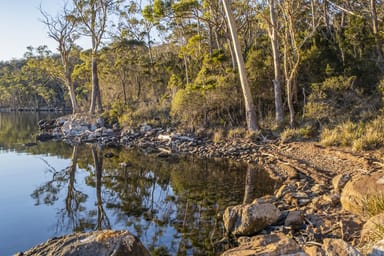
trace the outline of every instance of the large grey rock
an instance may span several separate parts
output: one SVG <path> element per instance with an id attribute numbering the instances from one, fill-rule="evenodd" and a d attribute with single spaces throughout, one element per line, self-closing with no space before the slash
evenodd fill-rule
<path id="1" fill-rule="evenodd" d="M 281 213 L 273 204 L 269 203 L 254 203 L 250 204 L 245 204 L 229 207 L 225 211 L 223 217 L 225 229 L 230 233 L 237 236 L 248 236 L 254 234 L 277 221 Z"/>
<path id="2" fill-rule="evenodd" d="M 341 239 L 336 239 L 328 238 L 323 240 L 323 244 L 322 248 L 328 256 L 361 256 L 362 254 L 355 248 L 343 240 Z"/>
<path id="3" fill-rule="evenodd" d="M 355 177 L 350 181 L 346 184 L 341 195 L 341 199 L 340 199 L 343 209 L 350 211 L 352 213 L 362 215 L 366 214 L 365 208 L 366 200 L 372 197 L 378 197 L 383 195 L 384 191 L 384 172 L 379 172 L 369 175 L 360 175 Z"/>
<path id="4" fill-rule="evenodd" d="M 297 256 L 305 256 L 307 255 L 294 240 L 281 233 L 266 235 L 261 235 L 245 239 L 241 239 L 239 246 L 224 252 L 221 256 L 250 256 L 248 255 L 257 256 L 273 256 L 286 255 Z"/>
<path id="5" fill-rule="evenodd" d="M 19 255 L 28 256 L 44 255 L 45 256 L 112 256 L 110 255 L 119 256 L 150 256 L 149 252 L 144 247 L 139 240 L 127 231 L 120 231 L 104 230 L 102 231 L 97 231 L 89 233 L 76 233 L 58 238 L 51 239 Z"/>

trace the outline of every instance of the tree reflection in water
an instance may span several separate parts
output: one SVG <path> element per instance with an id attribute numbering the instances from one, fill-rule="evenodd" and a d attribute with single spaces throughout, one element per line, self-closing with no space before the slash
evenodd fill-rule
<path id="1" fill-rule="evenodd" d="M 99 230 L 106 229 L 110 229 L 111 225 L 108 217 L 105 211 L 103 206 L 102 193 L 102 186 L 103 164 L 103 154 L 100 148 L 93 144 L 91 148 L 94 165 L 94 169 L 96 180 L 96 187 L 97 209 L 97 224 L 96 229 Z"/>
<path id="2" fill-rule="evenodd" d="M 120 229 L 127 229 L 136 235 L 151 250 L 153 255 L 216 255 L 214 244 L 223 237 L 224 232 L 221 215 L 227 206 L 241 203 L 241 199 L 252 198 L 269 192 L 273 188 L 267 175 L 259 168 L 223 161 L 203 160 L 192 157 L 185 157 L 162 159 L 135 151 L 129 151 L 114 149 L 102 149 L 96 146 L 73 146 L 71 162 L 68 167 L 60 171 L 50 168 L 51 178 L 33 192 L 32 196 L 36 204 L 55 205 L 58 209 L 58 233 L 67 233 L 75 231 L 84 231 L 107 228 Z M 116 157 L 109 158 L 103 157 L 106 152 L 111 153 Z M 256 184 L 257 194 L 250 194 Z"/>

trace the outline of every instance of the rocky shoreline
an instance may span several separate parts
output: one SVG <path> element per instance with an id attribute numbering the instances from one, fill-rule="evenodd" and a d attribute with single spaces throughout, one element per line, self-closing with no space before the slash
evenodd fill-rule
<path id="1" fill-rule="evenodd" d="M 168 157 L 174 154 L 193 154 L 203 157 L 228 158 L 259 166 L 267 170 L 278 185 L 273 195 L 256 199 L 251 203 L 228 207 L 223 217 L 228 236 L 216 245 L 226 250 L 222 255 L 383 255 L 384 250 L 377 241 L 384 237 L 377 237 L 375 225 L 384 225 L 384 217 L 377 217 L 371 220 L 364 203 L 368 195 L 374 198 L 384 191 L 384 175 L 380 160 L 370 156 L 363 156 L 335 149 L 330 150 L 315 144 L 280 144 L 275 140 L 261 136 L 246 139 L 240 138 L 215 143 L 208 138 L 178 133 L 171 129 L 157 128 L 145 125 L 135 128 L 107 127 L 102 118 L 78 115 L 59 117 L 55 120 L 38 122 L 42 133 L 37 136 L 37 140 L 63 140 L 70 144 L 93 143 L 111 147 L 121 146 L 127 148 L 137 148 L 149 154 L 156 154 L 160 157 Z M 372 188 L 367 192 L 367 183 Z"/>

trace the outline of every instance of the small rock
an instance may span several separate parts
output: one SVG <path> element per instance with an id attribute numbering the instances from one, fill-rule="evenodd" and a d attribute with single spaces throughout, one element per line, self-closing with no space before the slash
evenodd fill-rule
<path id="1" fill-rule="evenodd" d="M 276 198 L 280 198 L 287 194 L 288 193 L 295 191 L 296 191 L 297 188 L 293 185 L 289 184 L 285 184 L 283 185 L 279 188 L 275 194 Z"/>
<path id="2" fill-rule="evenodd" d="M 325 252 L 324 251 L 321 247 L 312 245 L 308 246 L 305 246 L 304 249 L 305 253 L 306 253 L 310 256 L 326 256 Z"/>
<path id="3" fill-rule="evenodd" d="M 256 199 L 251 203 L 255 204 L 259 204 L 272 203 L 276 202 L 276 200 L 277 200 L 275 196 L 269 195 L 267 195 Z"/>
<path id="4" fill-rule="evenodd" d="M 241 256 L 251 255 L 256 256 L 264 256 L 268 255 L 272 256 L 279 255 L 303 256 L 307 255 L 293 239 L 288 237 L 282 233 L 278 233 L 276 234 L 264 235 L 260 235 L 253 237 L 249 239 L 243 239 L 239 246 L 235 248 L 229 250 L 223 253 L 222 256 L 232 256 L 236 255 Z"/>
<path id="5" fill-rule="evenodd" d="M 36 140 L 40 141 L 44 141 L 42 142 L 50 140 L 54 138 L 51 134 L 45 133 L 41 133 L 37 135 L 36 136 Z"/>
<path id="6" fill-rule="evenodd" d="M 363 225 L 363 224 L 362 220 L 353 215 L 351 217 L 340 220 L 340 222 L 339 222 L 342 233 L 342 237 L 341 238 L 345 241 L 352 241 L 358 237 L 360 237 L 360 233 L 362 229 Z"/>
<path id="7" fill-rule="evenodd" d="M 384 254 L 384 240 L 381 240 L 377 242 L 373 247 L 372 251 L 370 255 L 373 256 L 383 256 Z"/>
<path id="8" fill-rule="evenodd" d="M 285 219 L 284 226 L 286 226 L 290 227 L 295 230 L 300 229 L 303 227 L 304 219 L 304 212 L 302 211 L 291 211 L 290 213 L 289 211 L 287 218 Z"/>
<path id="9" fill-rule="evenodd" d="M 144 124 L 140 127 L 140 132 L 143 133 L 145 133 L 151 130 L 152 128 L 150 125 Z"/>
<path id="10" fill-rule="evenodd" d="M 341 191 L 350 179 L 351 178 L 349 174 L 340 174 L 336 176 L 332 179 L 332 181 L 333 187 L 336 192 L 341 192 Z"/>
<path id="11" fill-rule="evenodd" d="M 322 249 L 325 251 L 326 255 L 335 256 L 360 256 L 362 255 L 357 249 L 350 245 L 342 239 L 337 239 L 327 238 L 323 240 L 323 244 Z"/>
<path id="12" fill-rule="evenodd" d="M 103 118 L 101 117 L 99 117 L 96 121 L 96 127 L 104 127 L 105 126 L 105 122 Z"/>

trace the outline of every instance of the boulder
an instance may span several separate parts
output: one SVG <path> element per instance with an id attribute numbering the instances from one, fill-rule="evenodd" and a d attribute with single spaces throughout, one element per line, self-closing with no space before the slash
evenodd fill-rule
<path id="1" fill-rule="evenodd" d="M 276 234 L 264 235 L 260 235 L 246 239 L 239 240 L 240 244 L 239 246 L 224 252 L 221 256 L 246 256 L 250 255 L 255 256 L 269 256 L 288 255 L 303 256 L 307 255 L 293 239 L 288 237 L 282 233 L 278 233 Z"/>
<path id="2" fill-rule="evenodd" d="M 40 244 L 33 248 L 23 253 L 19 253 L 19 255 L 28 256 L 36 255 L 75 256 L 108 256 L 112 255 L 119 256 L 150 256 L 149 252 L 144 247 L 139 240 L 127 231 L 120 231 L 105 230 L 101 231 L 96 231 L 88 233 L 76 233 L 57 238 L 51 239 L 44 243 Z"/>
<path id="3" fill-rule="evenodd" d="M 252 235 L 262 230 L 269 225 L 270 225 L 277 221 L 281 213 L 273 204 L 269 203 L 265 203 L 261 204 L 257 203 L 253 203 L 249 204 L 245 204 L 229 207 L 225 211 L 223 217 L 225 229 L 230 233 L 236 236 L 247 236 Z"/>
<path id="4" fill-rule="evenodd" d="M 382 238 L 384 234 L 384 228 L 383 230 L 384 222 L 384 213 L 382 213 L 377 215 L 370 218 L 364 225 L 361 232 L 361 242 L 365 244 L 369 244 Z"/>
<path id="5" fill-rule="evenodd" d="M 378 197 L 383 195 L 384 191 L 384 183 L 382 182 L 384 179 L 384 172 L 379 172 L 369 175 L 359 175 L 355 177 L 345 185 L 341 195 L 341 199 L 340 199 L 343 209 L 355 214 L 364 215 L 366 214 L 365 208 L 365 204 L 366 200 L 370 197 Z"/>
<path id="6" fill-rule="evenodd" d="M 323 240 L 323 244 L 322 249 L 325 251 L 326 255 L 333 256 L 361 256 L 362 254 L 355 248 L 343 240 L 341 239 L 339 239 L 327 238 Z"/>

